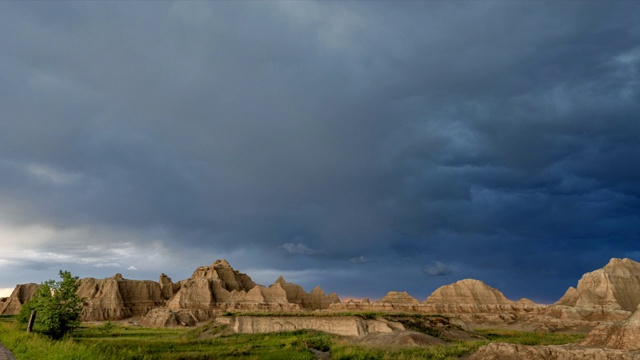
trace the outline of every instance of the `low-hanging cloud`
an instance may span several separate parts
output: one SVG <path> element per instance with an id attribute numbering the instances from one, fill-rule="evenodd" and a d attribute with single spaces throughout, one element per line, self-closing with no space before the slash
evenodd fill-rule
<path id="1" fill-rule="evenodd" d="M 92 265 L 99 268 L 112 267 L 120 267 L 122 266 L 118 263 L 99 263 Z"/>
<path id="2" fill-rule="evenodd" d="M 452 271 L 449 266 L 439 261 L 436 261 L 434 265 L 424 269 L 423 272 L 428 275 L 431 276 L 448 276 L 452 274 Z"/>
<path id="3" fill-rule="evenodd" d="M 286 251 L 292 254 L 307 255 L 315 255 L 322 254 L 324 251 L 320 249 L 313 249 L 301 243 L 296 244 L 292 243 L 286 243 L 281 246 L 286 250 Z"/>
<path id="4" fill-rule="evenodd" d="M 349 259 L 350 262 L 354 264 L 364 264 L 368 263 L 375 262 L 375 260 L 371 258 L 363 256 L 359 256 L 357 257 L 356 257 Z"/>

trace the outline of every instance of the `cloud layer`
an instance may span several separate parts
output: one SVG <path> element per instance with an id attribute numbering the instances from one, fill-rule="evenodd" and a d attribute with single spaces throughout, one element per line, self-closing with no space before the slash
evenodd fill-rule
<path id="1" fill-rule="evenodd" d="M 0 3 L 0 82 L 2 117 L 0 133 L 0 287 L 52 278 L 61 267 L 81 276 L 107 277 L 118 271 L 129 277 L 154 278 L 162 271 L 176 279 L 186 278 L 195 267 L 226 256 L 233 266 L 266 283 L 277 273 L 287 274 L 289 280 L 355 297 L 381 297 L 387 290 L 402 290 L 422 299 L 439 286 L 466 277 L 478 278 L 514 297 L 553 302 L 585 272 L 604 266 L 610 257 L 640 258 L 637 242 L 640 231 L 640 172 L 634 161 L 640 157 L 640 45 L 639 5 L 632 2 L 520 2 L 452 2 L 282 2 L 50 3 Z"/>

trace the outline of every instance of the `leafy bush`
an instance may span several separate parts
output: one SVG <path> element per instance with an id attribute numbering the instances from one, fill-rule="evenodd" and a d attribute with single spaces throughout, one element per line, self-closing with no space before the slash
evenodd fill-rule
<path id="1" fill-rule="evenodd" d="M 32 302 L 28 302 L 22 306 L 20 311 L 16 316 L 16 321 L 20 324 L 27 324 L 30 318 L 32 311 L 33 311 L 32 306 Z"/>
<path id="2" fill-rule="evenodd" d="M 33 299 L 23 307 L 28 309 L 18 315 L 19 321 L 24 322 L 26 315 L 26 321 L 28 321 L 27 311 L 32 310 L 37 312 L 35 324 L 35 330 L 44 334 L 54 339 L 59 339 L 72 330 L 80 326 L 80 317 L 82 309 L 82 300 L 77 294 L 79 284 L 78 277 L 73 277 L 70 272 L 61 270 L 59 273 L 61 280 L 57 282 L 53 280 L 46 281 L 39 287 Z"/>

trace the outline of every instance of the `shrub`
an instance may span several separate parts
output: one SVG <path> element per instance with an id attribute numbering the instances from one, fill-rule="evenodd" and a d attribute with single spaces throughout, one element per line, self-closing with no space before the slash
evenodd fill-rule
<path id="1" fill-rule="evenodd" d="M 61 280 L 57 282 L 53 280 L 46 281 L 39 288 L 33 299 L 30 301 L 26 307 L 37 312 L 35 324 L 36 330 L 54 339 L 61 339 L 66 333 L 80 326 L 80 317 L 82 309 L 82 299 L 76 294 L 79 286 L 78 277 L 73 277 L 70 272 L 61 270 L 59 273 Z M 27 315 L 21 312 L 21 316 Z"/>

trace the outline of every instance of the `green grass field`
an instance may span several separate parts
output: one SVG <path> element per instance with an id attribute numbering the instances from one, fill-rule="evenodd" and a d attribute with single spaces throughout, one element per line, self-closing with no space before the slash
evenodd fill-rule
<path id="1" fill-rule="evenodd" d="M 265 334 L 243 334 L 213 337 L 219 329 L 209 325 L 193 328 L 155 329 L 109 323 L 98 325 L 85 324 L 62 341 L 53 341 L 41 335 L 25 333 L 11 318 L 3 317 L 0 322 L 0 341 L 12 350 L 17 360 L 172 360 L 237 359 L 316 359 L 311 349 L 331 352 L 331 359 L 456 359 L 473 351 L 489 342 L 507 342 L 531 345 L 562 344 L 580 341 L 584 335 L 572 334 L 530 333 L 500 330 L 478 330 L 488 340 L 457 342 L 442 346 L 385 349 L 352 344 L 336 336 L 314 331 L 301 331 Z"/>

